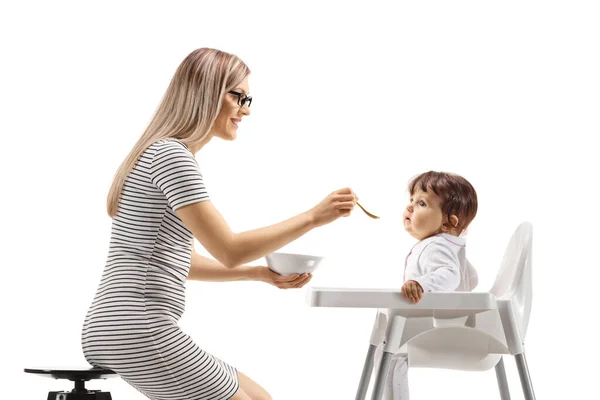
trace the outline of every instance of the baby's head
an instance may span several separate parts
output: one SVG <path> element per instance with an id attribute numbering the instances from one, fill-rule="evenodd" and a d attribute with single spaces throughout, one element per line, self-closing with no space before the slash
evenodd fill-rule
<path id="1" fill-rule="evenodd" d="M 410 194 L 410 201 L 403 214 L 405 228 L 410 235 L 419 240 L 424 239 L 438 233 L 446 233 L 458 236 L 467 228 L 476 215 L 478 205 L 476 192 L 472 185 L 464 178 L 455 174 L 442 172 L 430 171 L 421 174 L 413 178 L 408 185 L 408 190 Z"/>

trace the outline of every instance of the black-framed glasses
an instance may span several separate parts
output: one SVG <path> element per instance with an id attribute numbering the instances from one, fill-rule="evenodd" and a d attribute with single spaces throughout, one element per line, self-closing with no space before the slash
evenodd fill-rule
<path id="1" fill-rule="evenodd" d="M 237 99 L 237 104 L 242 107 L 247 103 L 248 103 L 248 107 L 250 107 L 252 102 L 252 97 L 247 95 L 246 94 L 234 91 L 229 91 L 228 93 L 232 94 L 237 96 L 238 100 Z"/>

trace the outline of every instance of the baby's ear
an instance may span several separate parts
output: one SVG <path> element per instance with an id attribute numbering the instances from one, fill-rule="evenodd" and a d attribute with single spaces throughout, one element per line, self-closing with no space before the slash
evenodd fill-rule
<path id="1" fill-rule="evenodd" d="M 449 221 L 453 229 L 457 228 L 458 226 L 459 220 L 457 216 L 455 215 L 451 215 L 449 219 Z"/>
<path id="2" fill-rule="evenodd" d="M 459 221 L 457 216 L 455 215 L 451 215 L 446 222 L 444 222 L 442 226 L 442 230 L 445 232 L 450 232 L 458 227 L 458 223 Z"/>

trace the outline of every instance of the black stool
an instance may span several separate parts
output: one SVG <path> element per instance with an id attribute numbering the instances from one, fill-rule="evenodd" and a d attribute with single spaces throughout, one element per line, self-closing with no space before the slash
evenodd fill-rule
<path id="1" fill-rule="evenodd" d="M 85 382 L 94 379 L 104 379 L 117 376 L 115 372 L 111 370 L 98 368 L 95 367 L 88 369 L 24 369 L 24 372 L 57 379 L 67 379 L 75 382 L 75 386 L 73 390 L 69 392 L 60 391 L 62 392 L 50 391 L 46 400 L 113 400 L 109 392 L 105 392 L 93 390 L 87 390 L 84 386 Z"/>

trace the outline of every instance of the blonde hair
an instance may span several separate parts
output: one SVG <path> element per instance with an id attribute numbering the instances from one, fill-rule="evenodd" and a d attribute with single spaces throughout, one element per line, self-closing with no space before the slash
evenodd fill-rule
<path id="1" fill-rule="evenodd" d="M 127 177 L 145 150 L 158 139 L 177 138 L 189 148 L 201 145 L 206 139 L 220 111 L 224 95 L 245 79 L 250 72 L 249 68 L 236 56 L 216 49 L 202 48 L 192 51 L 179 65 L 152 120 L 116 172 L 107 197 L 107 212 L 111 218 L 117 214 L 120 196 Z"/>

